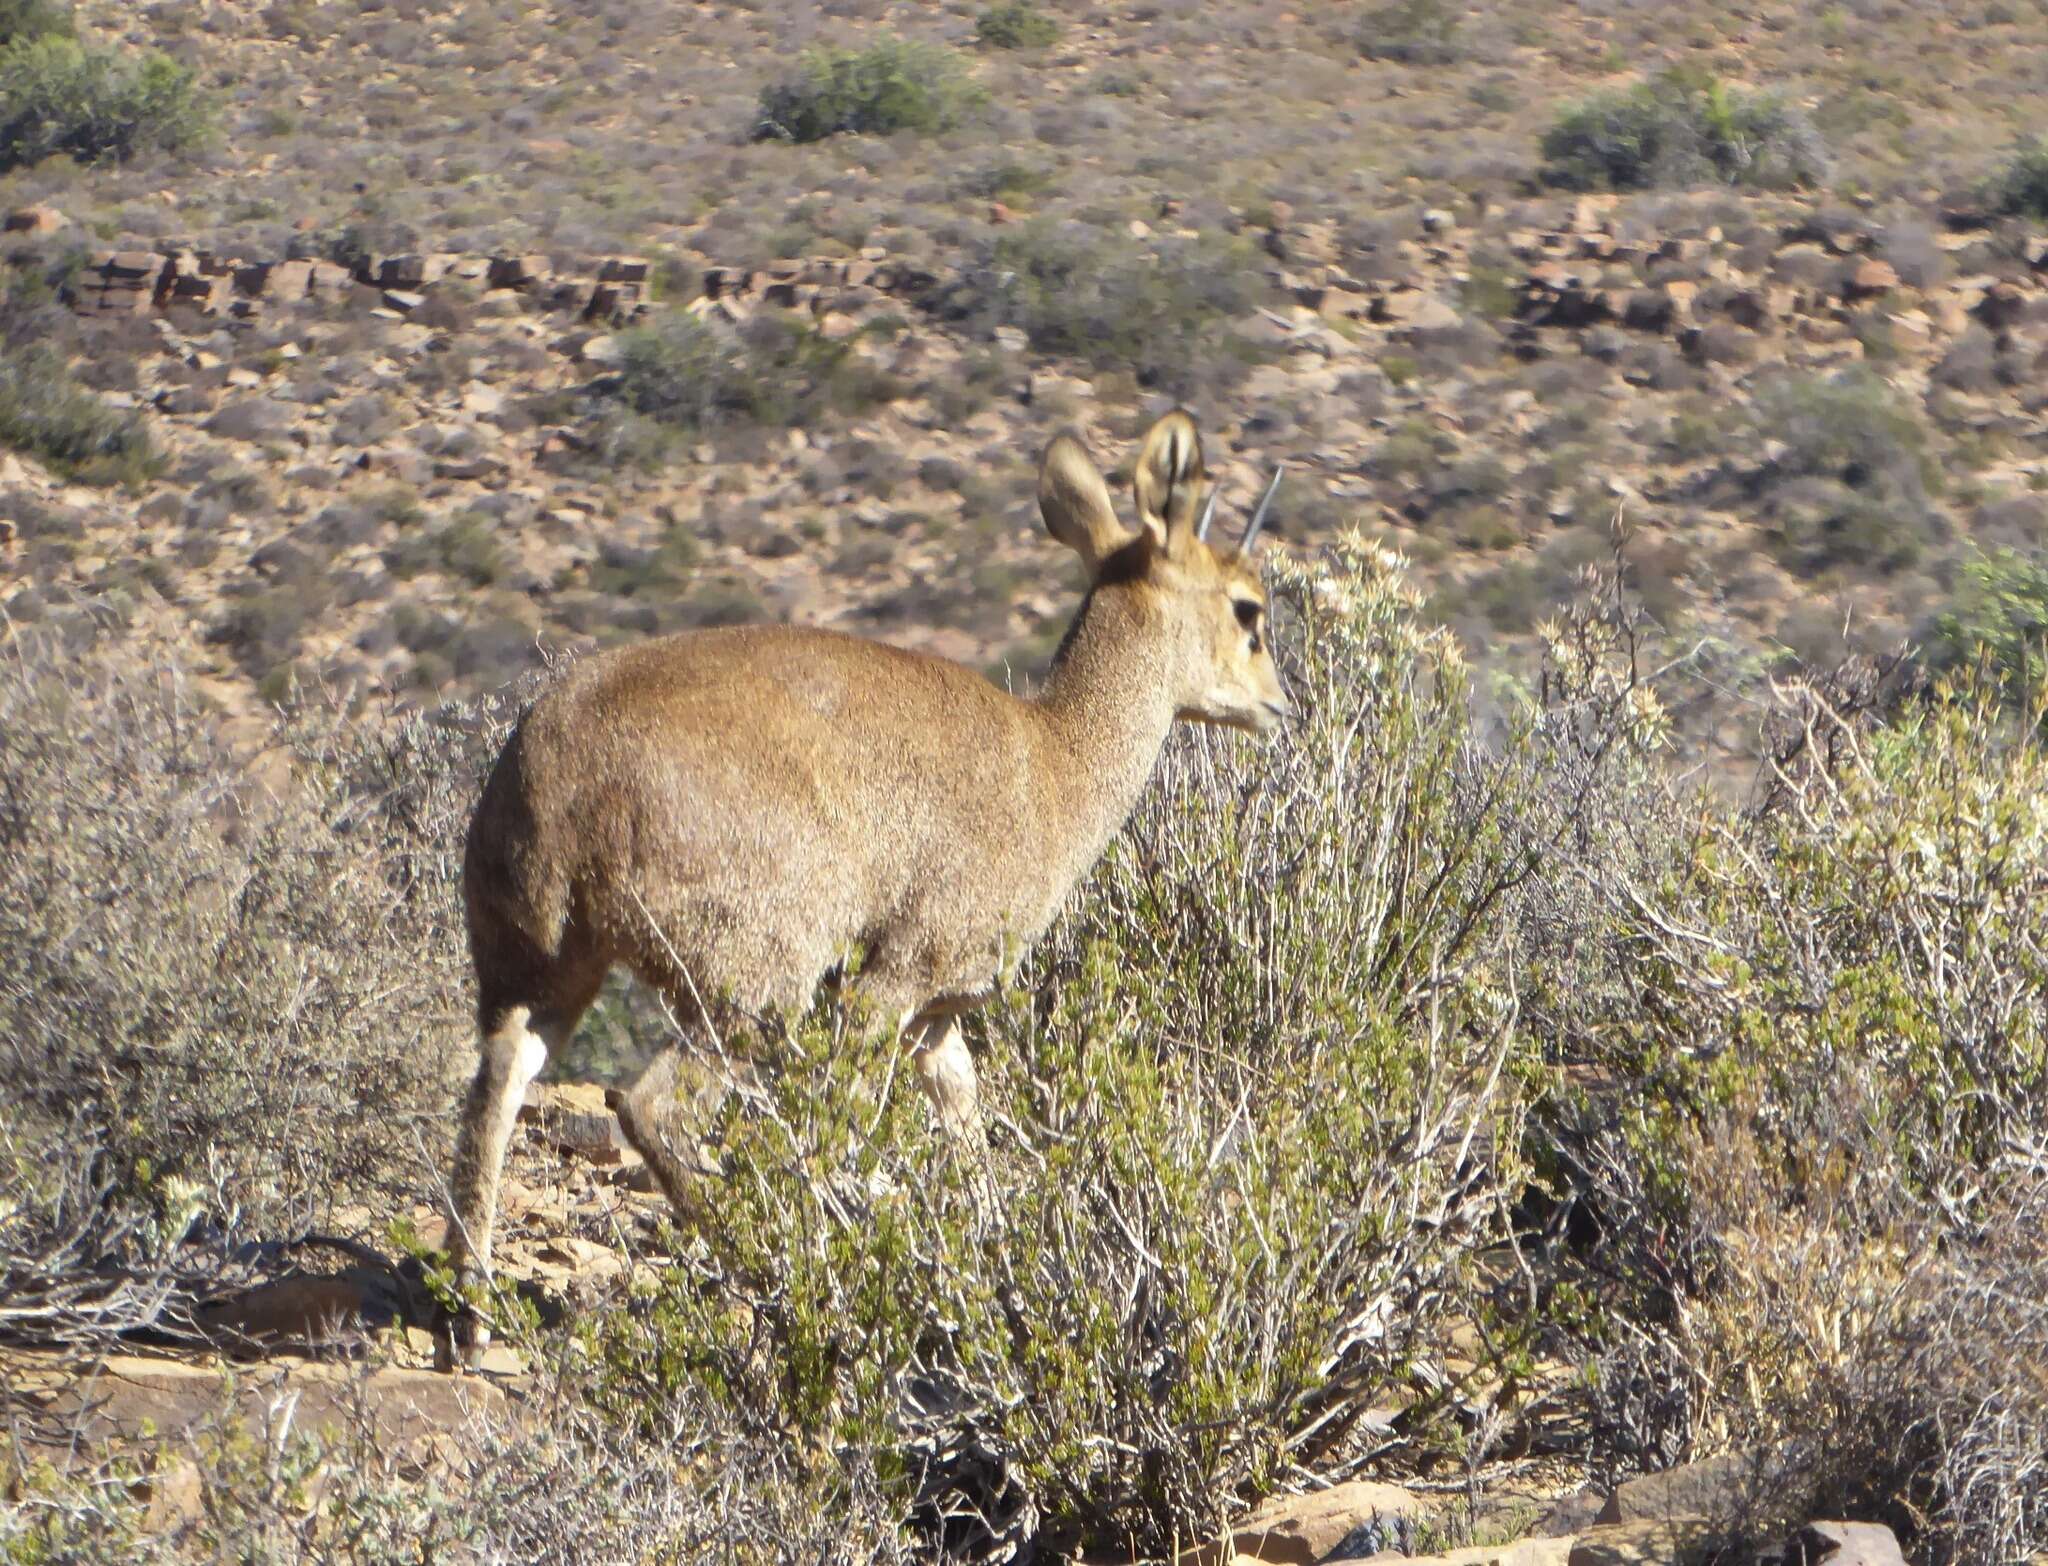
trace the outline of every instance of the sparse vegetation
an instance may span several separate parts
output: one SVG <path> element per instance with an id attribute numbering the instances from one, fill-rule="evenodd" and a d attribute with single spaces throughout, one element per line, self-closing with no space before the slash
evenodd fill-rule
<path id="1" fill-rule="evenodd" d="M 1145 383 L 1182 396 L 1195 385 L 1233 381 L 1254 356 L 1251 347 L 1231 329 L 1236 319 L 1249 312 L 1258 298 L 1255 266 L 1247 246 L 1219 238 L 1175 239 L 1143 249 L 1085 225 L 1038 220 L 994 241 L 979 276 L 954 307 L 977 321 L 1021 328 L 1040 352 L 1076 355 L 1103 369 L 1127 369 Z"/>
<path id="2" fill-rule="evenodd" d="M 809 423 L 834 411 L 855 411 L 895 395 L 891 380 L 859 358 L 848 343 L 829 341 L 812 328 L 769 314 L 734 331 L 676 311 L 621 336 L 623 362 L 611 394 L 628 417 L 608 416 L 601 436 L 610 452 L 659 461 L 669 433 L 699 431 L 725 424 L 753 423 L 774 426 Z"/>
<path id="3" fill-rule="evenodd" d="M 1773 442 L 1777 454 L 1757 473 L 1755 482 L 1781 558 L 1793 569 L 1816 573 L 1839 565 L 1889 571 L 1917 561 L 1938 536 L 1939 519 L 1929 503 L 1929 483 L 1936 476 L 1929 461 L 1925 428 L 1876 375 L 1859 370 L 1828 377 L 1784 377 L 1760 387 L 1753 426 L 1756 439 Z"/>
<path id="4" fill-rule="evenodd" d="M 957 56 L 944 47 L 898 38 L 886 38 L 861 51 L 818 50 L 805 55 L 793 74 L 762 91 L 754 136 L 803 143 L 843 134 L 891 134 L 902 131 L 931 132 L 952 126 L 983 97 Z"/>
<path id="5" fill-rule="evenodd" d="M 2039 220 L 2048 219 L 2048 139 L 2037 138 L 2022 141 L 2014 148 L 2002 170 L 1991 181 L 1989 192 L 1995 207 L 2004 213 Z"/>
<path id="6" fill-rule="evenodd" d="M 138 484 L 158 471 L 159 461 L 151 435 L 139 415 L 110 408 L 101 398 L 77 383 L 61 356 L 48 345 L 31 345 L 0 354 L 0 444 L 34 457 L 62 476 L 88 485 Z"/>
<path id="7" fill-rule="evenodd" d="M 976 33 L 981 43 L 1001 49 L 1032 49 L 1048 47 L 1058 39 L 1059 24 L 1028 0 L 1005 0 L 986 9 L 977 20 Z"/>
<path id="8" fill-rule="evenodd" d="M 1675 69 L 1632 88 L 1596 95 L 1565 111 L 1542 139 L 1543 175 L 1550 183 L 1572 189 L 1634 189 L 1714 183 L 1762 188 L 1809 187 L 1826 182 L 1830 160 L 1817 132 L 1799 109 L 1772 94 L 1743 94 L 1707 74 Z"/>
<path id="9" fill-rule="evenodd" d="M 0 49 L 0 172 L 64 154 L 84 163 L 128 160 L 150 151 L 182 151 L 198 145 L 209 133 L 212 112 L 191 70 L 159 52 L 131 55 L 81 42 L 64 32 L 28 34 Z"/>
<path id="10" fill-rule="evenodd" d="M 1405 65 L 1438 66 L 1451 64 L 1461 57 L 1463 49 L 1457 10 L 1446 0 L 1392 0 L 1368 10 L 1358 33 L 1359 48 L 1367 57 Z"/>
<path id="11" fill-rule="evenodd" d="M 21 41 L 47 37 L 69 37 L 75 32 L 75 18 L 72 0 L 0 0 L 0 48 Z"/>

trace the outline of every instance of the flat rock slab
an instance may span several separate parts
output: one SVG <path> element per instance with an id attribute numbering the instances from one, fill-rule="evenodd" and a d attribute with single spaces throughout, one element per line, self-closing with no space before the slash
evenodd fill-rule
<path id="1" fill-rule="evenodd" d="M 1643 1520 L 1595 1526 L 1572 1541 L 1566 1566 L 1707 1566 L 1725 1541 L 1726 1535 L 1708 1522 L 1697 1519 Z"/>
<path id="2" fill-rule="evenodd" d="M 1467 1547 L 1448 1552 L 1421 1556 L 1407 1556 L 1391 1552 L 1371 1557 L 1360 1566 L 1568 1566 L 1574 1542 L 1570 1537 L 1529 1538 L 1500 1545 Z"/>
<path id="3" fill-rule="evenodd" d="M 267 1429 L 288 1412 L 292 1429 L 335 1438 L 366 1421 L 380 1448 L 397 1451 L 434 1436 L 514 1421 L 518 1407 L 510 1386 L 490 1377 L 441 1375 L 432 1371 L 391 1367 L 368 1371 L 357 1365 L 308 1363 L 230 1369 L 217 1363 L 124 1355 L 105 1358 L 83 1373 L 66 1379 L 46 1378 L 43 1391 L 32 1394 L 47 1425 L 76 1430 L 83 1441 L 98 1444 L 177 1438 L 225 1418 Z"/>

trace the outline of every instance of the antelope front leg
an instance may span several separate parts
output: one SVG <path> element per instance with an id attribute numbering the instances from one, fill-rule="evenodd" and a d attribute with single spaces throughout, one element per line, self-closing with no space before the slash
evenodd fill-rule
<path id="1" fill-rule="evenodd" d="M 932 1101 L 946 1135 L 975 1153 L 986 1147 L 978 1100 L 978 1084 L 974 1065 L 955 1016 L 945 1015 L 918 1019 L 906 1030 L 905 1041 L 925 1092 Z"/>
<path id="2" fill-rule="evenodd" d="M 968 1178 L 977 1215 L 984 1223 L 994 1217 L 995 1188 L 988 1164 L 986 1134 L 979 1106 L 977 1074 L 956 1018 L 950 1014 L 923 1018 L 907 1029 L 904 1037 L 922 1086 L 935 1107 L 941 1126 L 956 1151 L 969 1159 Z"/>

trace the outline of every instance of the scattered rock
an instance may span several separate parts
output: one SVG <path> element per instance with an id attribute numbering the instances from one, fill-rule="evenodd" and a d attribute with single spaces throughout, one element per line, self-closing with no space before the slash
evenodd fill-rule
<path id="1" fill-rule="evenodd" d="M 39 237 L 54 233 L 67 226 L 70 220 L 61 212 L 46 205 L 32 205 L 9 211 L 4 222 L 4 232 Z"/>
<path id="2" fill-rule="evenodd" d="M 1571 1537 L 1555 1538 L 1529 1538 L 1500 1545 L 1474 1546 L 1437 1554 L 1415 1556 L 1384 1554 L 1376 1558 L 1384 1566 L 1567 1566 L 1575 1542 Z"/>
<path id="3" fill-rule="evenodd" d="M 533 1084 L 518 1114 L 519 1121 L 532 1126 L 542 1139 L 557 1148 L 603 1164 L 618 1164 L 626 1144 L 616 1117 L 607 1104 L 607 1094 L 600 1085 L 589 1083 Z"/>
<path id="4" fill-rule="evenodd" d="M 252 442 L 285 436 L 295 425 L 298 417 L 289 406 L 266 397 L 255 396 L 238 399 L 225 405 L 205 421 L 202 427 L 208 432 L 229 440 Z"/>
<path id="5" fill-rule="evenodd" d="M 1849 267 L 1841 285 L 1842 297 L 1849 300 L 1861 300 L 1885 294 L 1900 286 L 1898 274 L 1890 263 L 1878 258 L 1865 256 Z"/>

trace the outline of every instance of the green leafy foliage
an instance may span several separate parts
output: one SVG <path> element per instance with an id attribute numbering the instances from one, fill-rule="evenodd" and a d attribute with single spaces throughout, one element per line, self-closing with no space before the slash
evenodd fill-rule
<path id="1" fill-rule="evenodd" d="M 1734 92 L 1710 74 L 1679 68 L 1625 90 L 1597 94 L 1564 112 L 1542 139 L 1543 178 L 1568 189 L 1633 189 L 1713 183 L 1764 188 L 1811 187 L 1826 182 L 1830 162 L 1820 136 L 1800 110 L 1773 95 Z"/>
<path id="2" fill-rule="evenodd" d="M 126 160 L 152 150 L 177 151 L 197 146 L 209 133 L 213 113 L 191 70 L 159 52 L 135 54 L 88 46 L 64 34 L 25 37 L 0 49 L 0 172 L 62 154 L 84 163 Z"/>
<path id="3" fill-rule="evenodd" d="M 810 142 L 841 134 L 890 134 L 902 131 L 929 132 L 950 127 L 984 98 L 952 50 L 919 41 L 888 37 L 860 51 L 821 49 L 803 55 L 795 73 L 761 92 L 755 138 Z"/>
<path id="4" fill-rule="evenodd" d="M 1990 182 L 1988 193 L 1997 209 L 2008 214 L 2040 220 L 2048 218 L 2048 138 L 2038 137 L 2021 141 L 2013 150 L 2005 166 Z"/>
<path id="5" fill-rule="evenodd" d="M 1966 668 L 1982 660 L 2008 703 L 2025 712 L 2039 706 L 2048 672 L 2048 563 L 2037 556 L 2007 549 L 1988 554 L 1974 553 L 1965 561 L 1950 603 L 1935 617 L 1925 653 L 1933 668 L 1948 670 Z"/>
<path id="6" fill-rule="evenodd" d="M 140 484 L 161 467 L 154 443 L 140 415 L 111 408 L 102 398 L 76 382 L 60 354 L 46 345 L 31 345 L 0 355 L 0 444 L 32 456 L 66 478 L 88 484 Z"/>
<path id="7" fill-rule="evenodd" d="M 0 0 L 0 47 L 19 41 L 53 36 L 68 37 L 74 33 L 75 17 L 71 0 Z"/>
<path id="8" fill-rule="evenodd" d="M 1002 49 L 1036 49 L 1050 46 L 1059 36 L 1059 24 L 1028 0 L 1007 0 L 986 9 L 976 21 L 976 35 L 983 44 Z"/>

